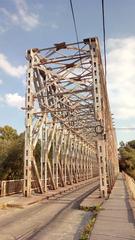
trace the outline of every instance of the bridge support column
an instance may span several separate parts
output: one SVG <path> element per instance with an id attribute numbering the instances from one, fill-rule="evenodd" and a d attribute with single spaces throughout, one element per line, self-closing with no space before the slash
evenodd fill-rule
<path id="1" fill-rule="evenodd" d="M 107 198 L 108 195 L 107 190 L 107 168 L 106 153 L 106 148 L 104 140 L 98 140 L 97 147 L 98 154 L 99 166 L 100 183 L 100 189 L 101 197 L 103 197 Z"/>
<path id="2" fill-rule="evenodd" d="M 24 190 L 24 196 L 28 197 L 29 196 L 31 195 L 31 188 L 32 170 L 31 172 L 33 156 L 32 141 L 32 122 L 33 106 L 33 102 L 32 85 L 33 73 L 32 62 L 30 61 L 30 57 L 32 53 L 33 52 L 29 52 L 29 67 L 27 71 L 27 83 L 26 96 L 25 105 L 26 109 L 25 122 L 25 127 L 26 125 L 25 132 L 25 141 L 24 160 L 24 187 L 23 192 Z"/>

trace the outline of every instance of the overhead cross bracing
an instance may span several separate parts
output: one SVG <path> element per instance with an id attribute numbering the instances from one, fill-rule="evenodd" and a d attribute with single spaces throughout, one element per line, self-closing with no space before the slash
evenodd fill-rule
<path id="1" fill-rule="evenodd" d="M 29 197 L 34 186 L 39 192 L 45 192 L 49 189 L 55 189 L 69 184 L 73 184 L 100 174 L 101 195 L 107 196 L 107 188 L 111 189 L 118 169 L 116 149 L 116 143 L 107 94 L 98 40 L 97 38 L 90 38 L 78 43 L 67 44 L 64 42 L 56 44 L 52 48 L 38 49 L 37 48 L 28 50 L 26 57 L 28 62 L 27 77 L 26 102 L 26 120 L 25 143 L 24 176 L 24 195 Z M 34 157 L 34 150 L 40 138 L 41 144 L 41 165 L 39 169 Z"/>

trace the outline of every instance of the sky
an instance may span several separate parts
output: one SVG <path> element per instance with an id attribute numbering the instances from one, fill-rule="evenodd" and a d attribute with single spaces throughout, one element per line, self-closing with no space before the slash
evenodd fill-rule
<path id="1" fill-rule="evenodd" d="M 69 0 L 0 0 L 0 126 L 9 125 L 15 128 L 20 132 L 24 131 L 24 111 L 20 108 L 24 106 L 26 61 L 25 56 L 26 49 L 33 48 L 42 48 L 49 47 L 58 42 L 74 42 L 76 40 Z M 106 37 L 107 57 L 107 83 L 111 109 L 117 131 L 118 142 L 122 141 L 126 142 L 135 138 L 135 29 L 134 25 L 135 19 L 135 0 L 105 0 Z M 81 40 L 85 38 L 97 36 L 99 38 L 101 49 L 103 49 L 102 20 L 101 7 L 101 0 L 72 0 L 74 8 L 79 38 Z M 124 130 L 119 128 L 130 128 Z"/>

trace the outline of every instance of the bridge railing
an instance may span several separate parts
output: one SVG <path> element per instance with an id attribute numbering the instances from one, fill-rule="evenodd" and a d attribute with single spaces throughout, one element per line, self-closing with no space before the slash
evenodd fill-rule
<path id="1" fill-rule="evenodd" d="M 0 181 L 0 196 L 4 196 L 11 195 L 18 193 L 21 193 L 23 188 L 23 182 L 24 180 L 22 179 L 18 179 L 20 180 L 6 180 Z"/>
<path id="2" fill-rule="evenodd" d="M 131 195 L 134 200 L 135 200 L 135 180 L 131 177 L 125 173 L 123 173 L 126 183 L 127 187 L 130 192 Z"/>
<path id="3" fill-rule="evenodd" d="M 24 179 L 20 179 L 16 180 L 4 180 L 0 181 L 0 197 L 8 196 L 11 195 L 21 193 L 23 192 L 23 187 Z M 31 185 L 32 191 L 38 192 L 38 187 L 36 183 L 36 180 L 32 180 Z M 41 180 L 42 187 L 44 187 L 44 180 Z M 51 190 L 51 187 L 49 183 L 47 185 L 49 190 Z"/>
<path id="4" fill-rule="evenodd" d="M 0 181 L 0 197 L 9 196 L 9 195 L 18 194 L 23 192 L 23 189 L 24 179 L 20 179 L 16 180 L 4 180 Z M 39 193 L 39 189 L 37 185 L 37 181 L 36 180 L 32 180 L 31 183 L 31 190 L 37 193 Z M 47 182 L 47 187 L 48 191 L 49 191 L 53 190 L 51 184 L 50 185 L 50 180 L 48 177 Z M 44 184 L 45 184 L 43 179 L 39 179 L 41 180 L 41 184 L 44 189 Z M 59 188 L 61 185 L 60 179 L 58 176 Z M 93 176 L 93 178 L 97 176 L 96 172 Z M 70 186 L 70 181 L 69 184 Z M 83 178 L 82 180 L 84 180 Z"/>

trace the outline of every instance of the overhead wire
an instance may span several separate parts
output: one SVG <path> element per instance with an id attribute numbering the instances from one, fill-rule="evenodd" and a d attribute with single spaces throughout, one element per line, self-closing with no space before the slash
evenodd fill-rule
<path id="1" fill-rule="evenodd" d="M 107 56 L 106 51 L 106 31 L 105 16 L 105 7 L 104 0 L 101 0 L 101 4 L 102 8 L 101 10 L 102 14 L 102 22 L 103 36 L 103 41 L 104 55 L 104 71 L 105 81 L 105 85 L 107 82 L 107 78 L 106 80 L 107 76 L 107 59 L 106 54 Z"/>
<path id="2" fill-rule="evenodd" d="M 77 26 L 76 21 L 74 10 L 73 4 L 72 0 L 70 0 L 70 5 L 72 16 L 74 27 L 76 38 L 77 43 L 78 47 L 78 52 L 79 52 L 81 67 L 82 65 L 82 63 L 80 50 L 79 39 Z"/>
<path id="3" fill-rule="evenodd" d="M 104 68 L 105 80 L 106 82 L 107 70 L 107 59 L 106 55 L 107 57 L 106 50 L 106 31 L 105 16 L 105 7 L 104 0 L 101 0 L 102 10 L 102 20 L 103 36 L 103 40 L 104 56 Z M 80 58 L 81 65 L 82 65 L 81 56 L 80 52 L 79 39 L 77 27 L 75 15 L 74 10 L 73 4 L 72 0 L 70 0 L 70 5 L 73 21 L 75 32 L 77 42 Z M 129 130 L 133 129 L 131 130 L 135 129 L 135 128 L 115 128 L 118 130 Z"/>
<path id="4" fill-rule="evenodd" d="M 79 39 L 78 34 L 76 21 L 75 16 L 73 5 L 72 0 L 70 0 L 70 4 L 72 15 L 74 25 L 75 31 L 77 42 L 79 42 Z"/>
<path id="5" fill-rule="evenodd" d="M 106 50 L 106 31 L 105 16 L 105 7 L 104 0 L 100 0 L 102 1 L 102 20 L 103 34 L 103 38 L 104 52 L 104 62 L 105 76 L 105 80 L 106 82 L 107 68 L 107 59 L 106 55 L 107 57 Z M 135 128 L 133 127 L 115 127 L 115 129 L 120 130 L 128 130 L 132 131 L 130 130 L 135 130 Z"/>
<path id="6" fill-rule="evenodd" d="M 120 130 L 135 130 L 135 127 L 115 127 L 115 129 Z"/>
<path id="7" fill-rule="evenodd" d="M 101 0 L 102 2 L 101 6 L 102 4 L 102 21 L 103 35 L 103 39 L 104 53 L 104 68 L 105 76 L 105 80 L 106 82 L 107 68 L 107 64 L 106 49 L 106 33 L 105 18 L 105 9 L 104 0 Z"/>

